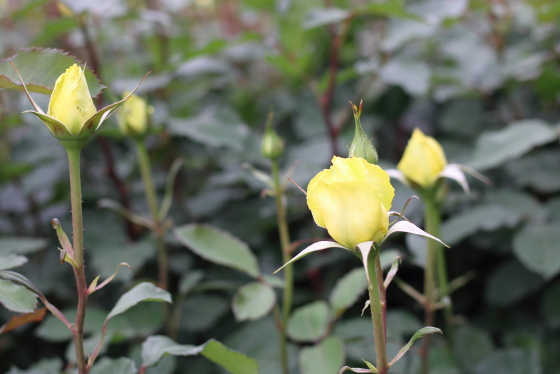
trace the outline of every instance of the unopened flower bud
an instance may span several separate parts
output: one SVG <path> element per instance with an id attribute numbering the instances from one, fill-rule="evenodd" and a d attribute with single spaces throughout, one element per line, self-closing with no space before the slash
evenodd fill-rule
<path id="1" fill-rule="evenodd" d="M 57 79 L 51 97 L 48 109 L 47 115 L 63 123 L 67 127 L 71 134 L 75 136 L 79 134 L 87 120 L 93 116 L 97 111 L 92 100 L 84 74 L 82 70 L 77 64 L 73 64 Z"/>
<path id="2" fill-rule="evenodd" d="M 355 123 L 356 126 L 354 138 L 349 150 L 349 157 L 359 157 L 364 159 L 368 162 L 372 164 L 377 164 L 378 159 L 378 155 L 376 150 L 371 142 L 366 135 L 361 125 L 360 119 L 362 110 L 363 102 L 361 102 L 359 107 L 351 103 L 354 115 Z"/>
<path id="3" fill-rule="evenodd" d="M 272 126 L 272 117 L 273 116 L 269 115 L 269 119 L 266 126 L 261 145 L 261 152 L 263 156 L 269 159 L 274 160 L 280 157 L 283 153 L 284 147 L 284 143 L 277 133 L 275 131 Z"/>
<path id="4" fill-rule="evenodd" d="M 118 117 L 118 121 L 120 129 L 123 135 L 128 136 L 141 136 L 145 135 L 148 129 L 148 115 L 153 112 L 153 108 L 147 104 L 144 99 L 137 95 L 132 95 L 122 106 Z M 125 97 L 129 95 L 129 92 L 125 92 L 123 96 Z"/>

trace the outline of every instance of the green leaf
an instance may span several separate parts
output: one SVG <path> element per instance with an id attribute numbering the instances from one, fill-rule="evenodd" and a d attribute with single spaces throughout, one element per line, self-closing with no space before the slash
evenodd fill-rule
<path id="1" fill-rule="evenodd" d="M 148 367 L 156 365 L 162 358 L 166 354 L 177 356 L 183 356 L 196 355 L 204 349 L 204 346 L 184 345 L 178 344 L 168 337 L 159 335 L 157 336 L 151 336 L 146 339 L 142 345 L 142 366 Z"/>
<path id="2" fill-rule="evenodd" d="M 157 287 L 153 284 L 148 282 L 144 282 L 137 285 L 132 289 L 122 295 L 105 320 L 108 320 L 117 315 L 124 313 L 125 311 L 143 301 L 162 301 L 170 303 L 172 302 L 170 294 L 166 291 Z"/>
<path id="3" fill-rule="evenodd" d="M 520 159 L 511 161 L 506 164 L 506 170 L 515 180 L 517 184 L 523 187 L 529 187 L 537 191 L 544 193 L 552 193 L 560 190 L 560 170 L 557 166 L 560 155 L 560 151 L 555 150 L 547 150 L 537 151 Z"/>
<path id="4" fill-rule="evenodd" d="M 215 340 L 211 340 L 206 343 L 201 354 L 202 355 L 211 361 L 227 370 L 230 374 L 259 374 L 257 361 L 239 352 L 229 349 L 221 343 Z"/>
<path id="5" fill-rule="evenodd" d="M 531 149 L 550 142 L 558 138 L 557 130 L 540 120 L 534 119 L 513 122 L 507 127 L 500 130 L 482 133 L 477 140 L 471 164 L 475 168 L 480 170 L 492 168 L 500 165 L 506 161 L 511 159 L 515 159 L 530 151 Z"/>
<path id="6" fill-rule="evenodd" d="M 207 330 L 215 325 L 223 315 L 227 313 L 229 309 L 229 302 L 223 297 L 215 294 L 205 293 L 198 293 L 186 298 L 186 299 L 182 306 L 182 315 L 184 316 L 181 320 L 181 327 L 189 331 L 196 332 Z"/>
<path id="7" fill-rule="evenodd" d="M 26 254 L 30 253 L 35 252 L 46 247 L 48 242 L 44 239 L 33 238 L 13 237 L 4 237 L 0 239 L 0 256 L 11 254 Z"/>
<path id="8" fill-rule="evenodd" d="M 414 342 L 418 339 L 426 335 L 430 334 L 439 333 L 443 333 L 440 329 L 433 327 L 428 326 L 423 328 L 419 330 L 414 334 L 410 340 L 397 354 L 389 364 L 389 367 L 396 363 L 411 347 Z"/>
<path id="9" fill-rule="evenodd" d="M 350 11 L 338 8 L 330 7 L 331 8 L 319 9 L 313 9 L 308 12 L 304 20 L 303 25 L 303 29 L 310 29 L 330 24 L 334 24 L 343 21 L 351 15 Z"/>
<path id="10" fill-rule="evenodd" d="M 542 297 L 540 310 L 542 315 L 549 326 L 557 329 L 560 325 L 560 281 L 556 281 L 556 282 L 549 286 L 544 293 L 543 297 Z"/>
<path id="11" fill-rule="evenodd" d="M 244 272 L 253 278 L 257 278 L 260 272 L 256 258 L 249 248 L 247 244 L 230 234 L 210 226 L 194 224 L 188 224 L 175 229 L 175 235 L 177 239 L 195 253 L 209 261 Z"/>
<path id="12" fill-rule="evenodd" d="M 75 63 L 81 65 L 81 61 L 77 60 L 66 52 L 59 50 L 53 49 L 31 48 L 22 50 L 16 55 L 4 60 L 0 61 L 0 88 L 8 88 L 23 91 L 23 88 L 15 71 L 9 61 L 14 63 L 23 79 L 28 91 L 44 94 L 51 94 L 54 88 L 55 83 L 58 77 L 66 71 L 66 69 Z M 85 75 L 89 90 L 92 97 L 97 97 L 105 87 L 101 83 L 89 68 L 85 68 Z"/>
<path id="13" fill-rule="evenodd" d="M 0 303 L 10 311 L 21 313 L 29 313 L 34 311 L 37 304 L 36 295 L 23 286 L 11 282 L 7 280 L 0 280 Z"/>
<path id="14" fill-rule="evenodd" d="M 543 285 L 544 281 L 542 277 L 528 270 L 516 260 L 512 260 L 495 269 L 489 278 L 485 296 L 489 303 L 504 307 L 510 306 L 524 297 L 538 290 Z"/>
<path id="15" fill-rule="evenodd" d="M 72 339 L 73 335 L 71 331 L 57 318 L 53 314 L 48 314 L 35 332 L 36 336 L 46 341 L 59 343 L 69 341 Z M 106 316 L 106 311 L 92 307 L 88 307 L 84 324 L 84 333 L 89 335 L 101 331 L 102 326 Z M 61 310 L 62 314 L 70 321 L 74 321 L 76 317 L 76 307 L 72 308 Z"/>
<path id="16" fill-rule="evenodd" d="M 330 313 L 328 305 L 325 301 L 320 300 L 301 307 L 295 310 L 288 320 L 287 331 L 287 335 L 293 340 L 300 342 L 315 341 L 323 337 L 326 332 L 330 318 Z"/>
<path id="17" fill-rule="evenodd" d="M 123 357 L 115 359 L 112 359 L 107 357 L 103 357 L 103 358 L 96 362 L 93 366 L 89 374 L 137 374 L 136 364 L 131 359 Z"/>
<path id="18" fill-rule="evenodd" d="M 521 218 L 521 215 L 517 214 L 508 210 L 504 209 L 496 204 L 488 204 L 486 205 L 473 207 L 466 211 L 455 215 L 451 218 L 443 223 L 441 227 L 442 239 L 451 245 L 456 244 L 465 238 L 476 233 L 478 230 L 487 231 L 493 231 L 504 226 L 512 228 L 516 226 Z"/>
<path id="19" fill-rule="evenodd" d="M 2 270 L 6 270 L 18 267 L 28 262 L 28 260 L 26 257 L 13 254 L 9 254 L 11 255 L 4 256 L 0 256 L 0 271 Z"/>
<path id="20" fill-rule="evenodd" d="M 301 374 L 336 374 L 344 363 L 345 356 L 343 343 L 341 339 L 335 336 L 330 336 L 317 345 L 301 349 L 299 357 L 299 363 Z"/>
<path id="21" fill-rule="evenodd" d="M 367 289 L 367 279 L 363 267 L 354 269 L 338 280 L 330 296 L 330 303 L 336 315 L 340 316 L 345 310 L 352 306 Z"/>
<path id="22" fill-rule="evenodd" d="M 402 0 L 387 0 L 380 2 L 371 2 L 364 6 L 359 9 L 360 13 L 381 16 L 413 19 L 417 20 L 421 20 L 421 18 L 407 11 L 405 7 L 405 2 Z"/>
<path id="23" fill-rule="evenodd" d="M 560 224 L 556 224 L 546 225 L 527 225 L 515 235 L 513 243 L 513 250 L 518 259 L 529 269 L 547 278 L 555 276 L 560 270 L 560 252 L 558 249 L 558 243 L 560 243 Z"/>
<path id="24" fill-rule="evenodd" d="M 234 297 L 232 305 L 233 311 L 235 316 L 238 321 L 255 320 L 263 317 L 271 311 L 275 304 L 276 300 L 276 294 L 272 287 L 267 284 L 259 282 L 252 282 L 240 288 Z"/>

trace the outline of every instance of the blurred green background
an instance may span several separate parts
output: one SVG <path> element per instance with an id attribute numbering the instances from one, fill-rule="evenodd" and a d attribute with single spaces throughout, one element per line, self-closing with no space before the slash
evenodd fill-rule
<path id="1" fill-rule="evenodd" d="M 452 295 L 458 326 L 453 349 L 437 336 L 432 354 L 432 374 L 560 374 L 560 201 L 559 95 L 560 91 L 560 3 L 555 0 L 432 0 L 375 2 L 363 0 L 73 0 L 64 5 L 50 0 L 0 0 L 0 57 L 7 58 L 28 47 L 58 48 L 71 53 L 94 70 L 107 88 L 96 104 L 110 103 L 135 86 L 147 71 L 152 71 L 138 92 L 153 105 L 152 132 L 147 141 L 158 191 L 163 194 L 167 173 L 176 156 L 187 160 L 177 179 L 171 214 L 176 226 L 194 222 L 211 224 L 247 242 L 265 275 L 282 265 L 273 199 L 260 194 L 267 186 L 250 172 L 245 163 L 268 173 L 271 165 L 260 153 L 260 141 L 269 110 L 274 113 L 273 124 L 287 146 L 280 165 L 284 171 L 295 166 L 292 177 L 302 187 L 336 155 L 345 156 L 355 131 L 349 102 L 364 101 L 362 124 L 379 152 L 381 167 L 395 167 L 415 126 L 440 141 L 449 161 L 470 165 L 494 181 L 490 187 L 470 178 L 472 192 L 466 196 L 457 184 L 449 182 L 441 238 L 452 247 L 446 251 L 450 280 L 470 273 L 472 278 Z M 31 108 L 23 93 L 0 89 L 0 255 L 27 254 L 29 262 L 17 269 L 39 286 L 53 304 L 66 311 L 75 307 L 76 291 L 70 267 L 59 264 L 56 237 L 48 222 L 55 217 L 70 228 L 67 165 L 63 149 L 36 117 L 19 114 Z M 84 150 L 82 168 L 87 279 L 110 276 L 119 262 L 128 261 L 134 272 L 121 271 L 115 282 L 90 297 L 88 314 L 91 338 L 118 297 L 137 280 L 157 279 L 155 247 L 147 231 L 98 206 L 99 199 L 112 198 L 139 214 L 147 214 L 136 157 L 130 140 L 120 135 L 114 115 Z M 202 259 L 187 249 L 170 232 L 170 289 L 182 312 L 176 341 L 197 345 L 213 337 L 258 360 L 261 374 L 280 374 L 275 326 L 270 315 L 254 321 L 237 322 L 229 304 L 237 290 L 251 279 L 247 275 Z M 0 335 L 0 373 L 58 373 L 67 355 L 71 334 L 51 315 L 40 322 Z M 361 264 L 353 256 L 335 249 L 307 257 L 296 264 L 295 308 L 320 300 L 328 301 L 338 280 Z M 146 303 L 124 314 L 115 324 L 105 355 L 138 357 L 141 341 L 163 328 L 162 305 Z M 329 327 L 344 342 L 343 361 L 357 367 L 374 356 L 369 317 L 360 317 L 366 293 Z M 401 345 L 422 325 L 422 308 L 393 284 L 388 291 L 390 344 Z M 398 276 L 421 291 L 423 282 L 424 241 L 407 236 L 394 236 L 384 250 L 397 250 L 404 258 Z M 314 224 L 303 194 L 289 182 L 287 204 L 292 240 L 326 237 L 326 232 Z M 222 373 L 214 365 L 201 358 L 166 357 L 151 373 Z M 414 350 L 392 369 L 395 374 L 419 373 L 419 357 Z M 400 211 L 413 192 L 394 180 L 396 194 L 392 209 Z M 298 356 L 311 342 L 292 343 L 293 373 L 314 373 L 298 364 Z M 411 201 L 407 217 L 422 226 L 422 202 Z M 43 109 L 48 105 L 48 95 L 33 95 Z M 189 294 L 181 287 L 195 274 Z M 11 315 L 0 307 L 0 325 Z"/>

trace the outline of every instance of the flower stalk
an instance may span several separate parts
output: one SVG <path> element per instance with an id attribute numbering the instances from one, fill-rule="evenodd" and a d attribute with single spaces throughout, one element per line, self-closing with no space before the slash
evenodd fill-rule
<path id="1" fill-rule="evenodd" d="M 271 159 L 272 168 L 275 202 L 276 202 L 277 222 L 281 246 L 283 263 L 287 263 L 290 259 L 290 237 L 288 227 L 286 211 L 284 203 L 284 189 L 280 181 L 278 163 L 276 159 Z M 293 295 L 293 267 L 291 264 L 285 267 L 283 297 L 281 318 L 282 324 L 280 334 L 280 345 L 282 366 L 284 374 L 289 374 L 288 358 L 287 353 L 287 343 L 286 334 L 287 322 L 291 311 Z"/>
<path id="2" fill-rule="evenodd" d="M 81 144 L 65 145 L 68 156 L 69 164 L 70 186 L 72 217 L 73 237 L 74 259 L 77 266 L 73 268 L 76 280 L 78 296 L 77 314 L 74 329 L 74 341 L 79 374 L 87 374 L 87 369 L 83 341 L 83 329 L 86 313 L 88 294 L 87 286 L 84 269 L 83 232 L 81 186 L 80 164 Z"/>
<path id="3" fill-rule="evenodd" d="M 389 368 L 388 363 L 386 347 L 386 318 L 385 288 L 383 282 L 383 276 L 379 257 L 380 247 L 373 243 L 374 255 L 363 260 L 368 262 L 367 266 L 368 276 L 368 289 L 372 319 L 373 330 L 375 342 L 376 366 L 380 374 L 387 374 Z M 379 280 L 381 277 L 381 283 Z"/>
<path id="4" fill-rule="evenodd" d="M 154 225 L 154 234 L 156 239 L 158 254 L 158 278 L 159 288 L 168 289 L 168 278 L 167 251 L 164 236 L 165 230 L 162 226 L 163 222 L 158 211 L 158 205 L 155 187 L 153 181 L 150 159 L 145 145 L 142 138 L 135 138 L 134 142 L 138 158 L 141 175 L 143 181 L 146 200 Z"/>

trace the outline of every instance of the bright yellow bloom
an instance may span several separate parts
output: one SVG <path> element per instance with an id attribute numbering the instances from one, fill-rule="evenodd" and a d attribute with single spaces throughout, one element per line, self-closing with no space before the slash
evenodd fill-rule
<path id="1" fill-rule="evenodd" d="M 439 174 L 443 171 L 447 163 L 445 155 L 441 146 L 434 138 L 427 136 L 419 129 L 415 128 L 411 138 L 406 147 L 402 158 L 397 167 L 404 175 L 408 179 L 425 188 L 430 186 L 439 178 Z"/>
<path id="2" fill-rule="evenodd" d="M 307 191 L 307 202 L 316 223 L 320 226 L 326 228 L 332 238 L 340 244 L 353 250 L 357 244 L 368 241 L 381 242 L 388 230 L 388 212 L 391 208 L 394 192 L 387 173 L 377 165 L 371 164 L 359 157 L 343 158 L 334 156 L 332 160 L 333 164 L 330 169 L 323 170 L 310 181 Z"/>
<path id="3" fill-rule="evenodd" d="M 147 105 L 146 101 L 138 95 L 132 95 L 122 106 L 121 111 L 119 114 L 119 123 L 122 133 L 129 136 L 142 135 L 146 133 L 148 126 L 148 114 L 151 110 L 151 107 Z M 131 92 L 124 92 L 124 97 L 128 96 Z"/>
<path id="4" fill-rule="evenodd" d="M 47 115 L 63 123 L 73 135 L 78 135 L 87 120 L 91 118 L 97 111 L 92 100 L 84 74 L 78 65 L 74 64 L 65 71 L 56 81 L 54 89 L 52 93 L 48 109 Z"/>

